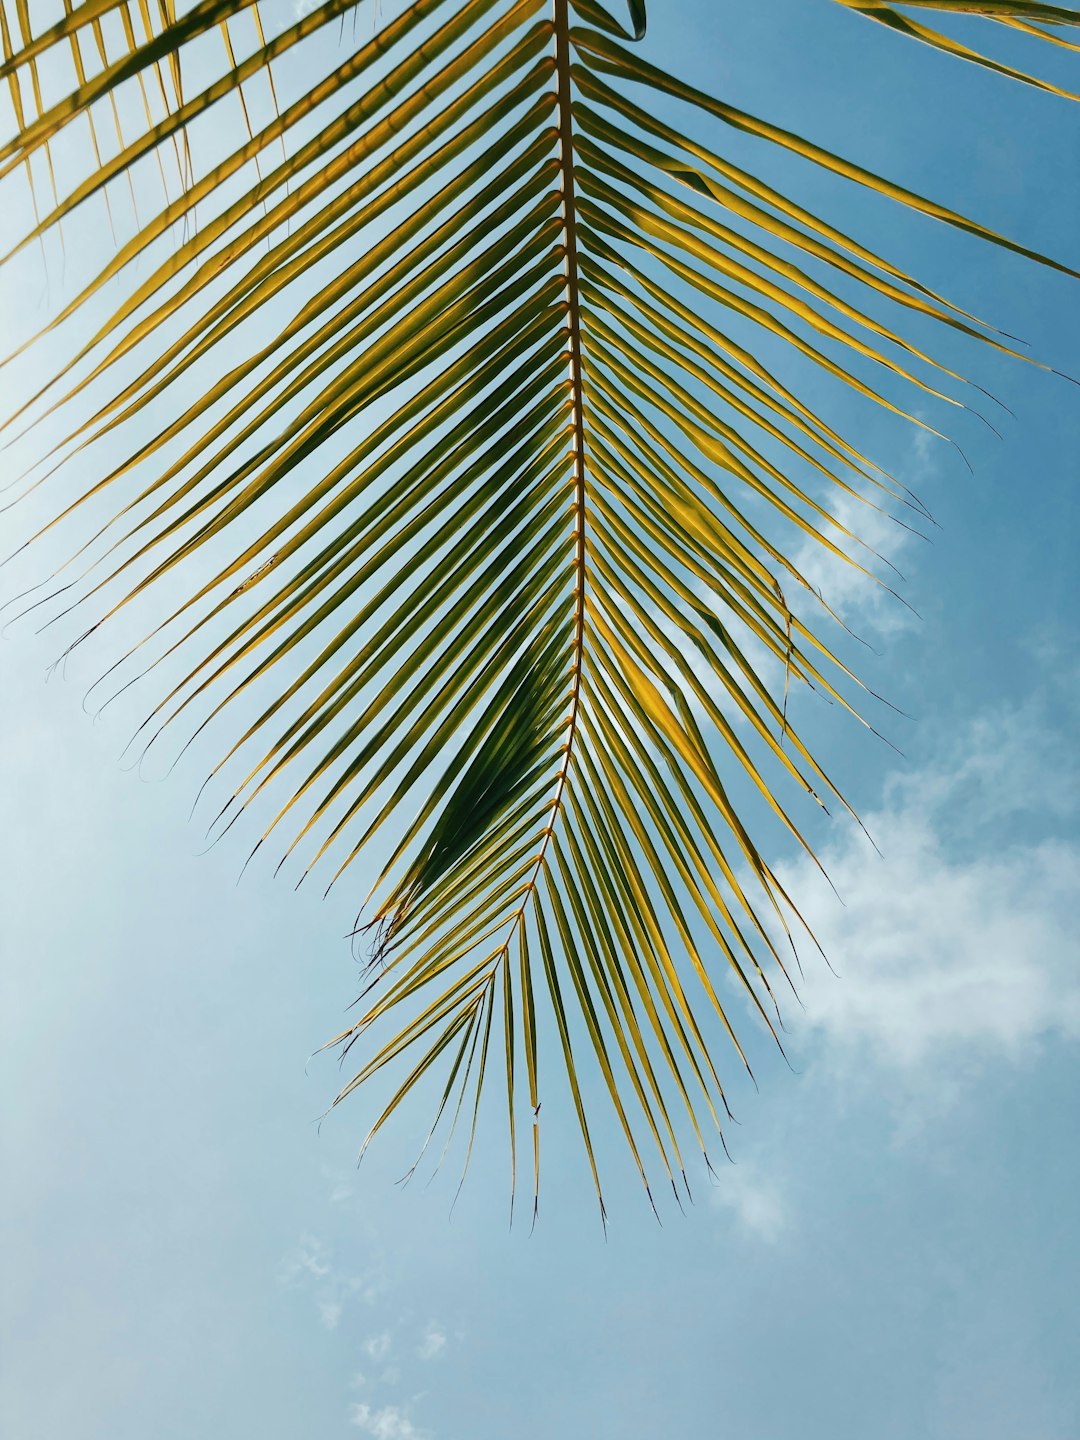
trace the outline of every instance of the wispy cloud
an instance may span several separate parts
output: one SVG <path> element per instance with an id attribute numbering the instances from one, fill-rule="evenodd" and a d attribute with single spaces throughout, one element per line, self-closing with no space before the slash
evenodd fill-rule
<path id="1" fill-rule="evenodd" d="M 769 1244 L 775 1243 L 788 1226 L 788 1211 L 777 1182 L 752 1162 L 742 1162 L 736 1165 L 725 1165 L 718 1173 L 716 1187 L 710 1192 L 713 1205 L 734 1216 L 742 1229 L 759 1240 Z"/>
<path id="2" fill-rule="evenodd" d="M 843 494 L 831 508 L 832 524 L 823 526 L 824 535 L 855 563 L 849 563 L 809 537 L 793 556 L 793 563 L 824 603 L 858 634 L 892 635 L 917 623 L 914 611 L 899 598 L 903 590 L 902 557 L 917 540 L 913 532 L 898 524 L 887 512 Z"/>
<path id="3" fill-rule="evenodd" d="M 445 1331 L 433 1321 L 428 1326 L 416 1351 L 422 1360 L 430 1360 L 440 1355 L 445 1349 L 447 1342 L 447 1337 Z"/>
<path id="4" fill-rule="evenodd" d="M 416 1427 L 402 1408 L 392 1404 L 377 1408 L 365 1403 L 355 1403 L 349 1409 L 349 1423 L 377 1440 L 426 1440 L 430 1433 Z"/>
<path id="5" fill-rule="evenodd" d="M 393 1345 L 393 1338 L 389 1331 L 385 1330 L 377 1334 L 370 1336 L 363 1342 L 362 1349 L 367 1358 L 375 1363 L 379 1363 L 388 1357 Z"/>
<path id="6" fill-rule="evenodd" d="M 1049 1036 L 1080 1039 L 1080 975 L 1075 964 L 1074 898 L 1080 893 L 1080 847 L 1066 822 L 1080 807 L 1080 773 L 1060 728 L 1034 703 L 979 716 L 922 771 L 895 776 L 880 808 L 865 820 L 885 859 L 854 829 L 822 850 L 821 858 L 842 899 L 839 905 L 807 859 L 781 869 L 781 878 L 800 899 L 805 917 L 843 977 L 835 980 L 819 965 L 810 965 L 801 991 L 809 1021 L 835 1058 L 869 1053 L 877 1064 L 913 1073 L 966 1065 L 988 1056 L 1023 1061 Z"/>
<path id="7" fill-rule="evenodd" d="M 329 1247 L 316 1237 L 306 1233 L 301 1236 L 296 1250 L 282 1261 L 278 1271 L 278 1282 L 287 1287 L 303 1284 L 312 1278 L 321 1279 L 331 1275 L 332 1269 Z"/>
<path id="8" fill-rule="evenodd" d="M 809 536 L 792 556 L 795 566 L 827 606 L 859 635 L 883 637 L 901 632 L 916 623 L 915 612 L 904 601 L 904 566 L 917 547 L 926 543 L 933 523 L 916 509 L 898 504 L 882 492 L 868 491 L 864 500 L 840 491 L 829 506 L 832 523 L 819 526 L 824 536 L 855 564 L 849 563 Z M 917 492 L 922 491 L 937 469 L 933 436 L 919 430 L 912 443 L 903 479 Z"/>
<path id="9" fill-rule="evenodd" d="M 301 1236 L 298 1247 L 282 1261 L 278 1269 L 278 1282 L 285 1288 L 315 1290 L 316 1311 L 323 1326 L 329 1330 L 337 1329 L 349 1300 L 359 1300 L 370 1305 L 377 1299 L 378 1287 L 364 1276 L 344 1276 L 336 1271 L 329 1246 L 317 1237 L 306 1233 Z"/>

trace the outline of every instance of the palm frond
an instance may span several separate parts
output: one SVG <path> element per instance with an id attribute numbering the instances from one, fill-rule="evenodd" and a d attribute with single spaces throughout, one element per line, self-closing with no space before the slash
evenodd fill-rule
<path id="1" fill-rule="evenodd" d="M 16 249 L 48 237 L 155 159 L 172 154 L 182 183 L 163 181 L 157 205 L 47 328 L 91 312 L 118 277 L 128 288 L 50 386 L 8 423 L 91 410 L 68 424 L 36 484 L 79 473 L 74 496 L 55 516 L 81 543 L 57 577 L 53 611 L 90 613 L 77 644 L 138 603 L 154 618 L 151 634 L 112 669 L 169 677 L 140 735 L 147 747 L 178 724 L 191 734 L 232 715 L 235 737 L 213 775 L 224 788 L 218 830 L 271 803 L 262 837 L 336 881 L 362 854 L 378 856 L 367 927 L 373 967 L 358 1019 L 336 1042 L 368 1047 L 344 1095 L 400 1059 L 403 1068 L 371 1135 L 435 1066 L 448 1071 L 435 1119 L 465 1111 L 473 1134 L 495 1025 L 512 1140 L 527 1102 L 537 1194 L 544 1025 L 552 1024 L 596 1186 L 601 1189 L 584 1056 L 590 1056 L 650 1195 L 654 1166 L 674 1186 L 685 1177 L 683 1126 L 704 1155 L 726 1107 L 712 1032 L 725 1032 L 746 1064 L 733 1013 L 746 1002 L 774 1036 L 795 911 L 742 814 L 747 793 L 804 845 L 787 794 L 823 807 L 843 799 L 788 720 L 786 686 L 805 682 L 852 712 L 853 679 L 788 600 L 808 584 L 784 547 L 807 538 L 848 559 L 819 490 L 918 505 L 766 365 L 752 337 L 784 346 L 865 400 L 911 418 L 925 397 L 965 407 L 965 383 L 904 333 L 916 316 L 1011 354 L 1010 341 L 723 153 L 726 134 L 809 163 L 943 223 L 1047 264 L 1053 263 L 954 212 L 661 72 L 627 45 L 645 34 L 645 4 L 631 0 L 628 27 L 588 0 L 413 0 L 352 46 L 336 36 L 355 0 L 327 0 L 268 37 L 252 0 L 141 7 L 141 33 L 120 0 L 82 0 L 35 34 L 18 2 L 1 64 L 18 131 L 0 150 L 0 177 L 35 171 L 71 125 L 89 120 L 94 138 L 78 183 L 48 199 Z M 327 72 L 261 110 L 246 104 L 220 155 L 202 160 L 204 124 L 296 52 L 331 56 Z M 62 52 L 77 56 L 73 87 L 50 103 L 34 78 Z M 1003 21 L 1057 24 L 1054 6 L 1010 6 Z M 706 145 L 667 119 L 677 104 L 717 136 Z M 102 150 L 100 115 L 115 106 L 114 144 Z M 130 95 L 157 91 L 132 129 Z M 107 523 L 83 521 L 109 499 Z"/>
<path id="2" fill-rule="evenodd" d="M 904 0 L 896 5 L 880 0 L 838 0 L 841 4 L 904 35 L 950 55 L 1064 98 L 1078 100 L 1080 95 L 1038 76 L 997 59 L 922 21 L 919 17 L 925 11 L 935 12 L 944 18 L 968 17 L 989 22 L 1021 35 L 1073 52 L 1080 52 L 1080 41 L 1069 36 L 1070 28 L 1080 26 L 1080 11 L 1071 6 L 1048 5 L 1029 0 L 949 0 Z"/>

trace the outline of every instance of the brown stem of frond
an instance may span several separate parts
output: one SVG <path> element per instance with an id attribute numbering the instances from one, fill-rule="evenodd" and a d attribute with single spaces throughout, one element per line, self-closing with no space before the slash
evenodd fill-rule
<path id="1" fill-rule="evenodd" d="M 573 150 L 569 0 L 554 0 L 554 32 L 558 111 L 558 131 L 560 180 L 564 232 L 569 381 L 573 477 L 575 607 L 570 708 L 566 724 L 567 734 L 549 821 L 545 830 L 525 899 L 516 913 L 506 945 L 523 922 L 528 899 L 533 895 L 562 806 L 578 729 L 581 698 L 586 600 L 585 463 L 583 408 L 583 371 L 581 345 L 576 203 Z"/>

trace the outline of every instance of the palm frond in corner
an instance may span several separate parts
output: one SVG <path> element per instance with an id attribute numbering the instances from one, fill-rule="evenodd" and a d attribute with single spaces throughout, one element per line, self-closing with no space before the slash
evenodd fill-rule
<path id="1" fill-rule="evenodd" d="M 905 320 L 930 321 L 1000 350 L 1010 342 L 724 153 L 726 135 L 802 160 L 952 227 L 1042 261 L 966 218 L 658 70 L 631 44 L 645 37 L 645 4 L 634 0 L 625 26 L 594 0 L 412 0 L 375 26 L 345 26 L 355 0 L 327 0 L 267 34 L 252 0 L 140 7 L 141 31 L 121 0 L 71 0 L 47 27 L 32 32 L 22 0 L 1 0 L 6 83 L 18 132 L 0 148 L 0 178 L 34 172 L 77 122 L 93 126 L 81 176 L 65 194 L 36 189 L 41 212 L 18 248 L 75 222 L 149 160 L 179 159 L 179 177 L 48 328 L 96 311 L 113 281 L 123 296 L 21 419 L 86 407 L 49 456 L 49 484 L 78 467 L 77 495 L 55 517 L 81 544 L 57 578 L 56 606 L 85 615 L 82 639 L 133 606 L 152 618 L 149 638 L 116 663 L 169 677 L 141 735 L 233 723 L 220 766 L 221 824 L 273 800 L 264 837 L 336 880 L 364 853 L 378 870 L 368 911 L 373 967 L 357 1021 L 337 1039 L 361 1064 L 342 1095 L 401 1060 L 374 1135 L 429 1071 L 441 1072 L 437 1120 L 476 1113 L 495 1045 L 513 1152 L 524 1116 L 538 1191 L 540 1097 L 561 1071 L 601 1196 L 584 1057 L 589 1056 L 651 1196 L 652 1173 L 681 1184 L 687 1143 L 706 1153 L 726 1106 L 714 1033 L 726 1033 L 742 1061 L 725 969 L 773 1033 L 794 908 L 748 827 L 738 796 L 749 791 L 803 843 L 791 800 L 843 801 L 791 724 L 766 670 L 815 687 L 847 709 L 850 678 L 790 603 L 805 582 L 773 529 L 841 553 L 816 486 L 905 496 L 760 358 L 755 334 L 874 403 L 905 414 L 929 394 L 962 405 L 963 381 L 905 336 Z M 49 102 L 36 77 L 63 53 L 76 56 L 74 84 Z M 1054 26 L 1053 6 L 1001 6 L 1006 23 Z M 290 99 L 279 67 L 313 58 Z M 274 66 L 273 104 L 246 103 Z M 143 93 L 145 119 L 131 128 L 131 95 Z M 125 120 L 101 143 L 111 106 Z M 83 521 L 110 499 L 108 523 Z"/>
<path id="2" fill-rule="evenodd" d="M 1080 40 L 1072 32 L 1080 24 L 1080 10 L 1070 6 L 978 0 L 903 0 L 896 5 L 880 0 L 837 0 L 843 5 L 906 36 L 950 55 L 1064 98 L 1078 100 L 1080 95 L 1045 79 L 997 59 L 924 22 L 922 14 L 928 10 L 947 20 L 959 18 L 982 21 L 1058 48 L 1080 53 Z"/>

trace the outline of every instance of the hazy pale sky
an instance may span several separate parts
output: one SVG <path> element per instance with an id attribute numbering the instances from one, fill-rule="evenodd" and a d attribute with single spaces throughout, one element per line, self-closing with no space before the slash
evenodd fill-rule
<path id="1" fill-rule="evenodd" d="M 357 890 L 296 892 L 256 865 L 237 884 L 244 846 L 202 853 L 202 827 L 185 821 L 201 770 L 128 772 L 117 759 L 141 711 L 121 706 L 92 723 L 79 701 L 103 665 L 79 659 L 44 683 L 57 643 L 23 622 L 0 644 L 0 946 L 4 957 L 0 1429 L 13 1440 L 199 1440 L 367 1435 L 379 1440 L 636 1440 L 728 1434 L 747 1440 L 1074 1440 L 1080 1431 L 1078 1260 L 1080 968 L 1074 918 L 1080 875 L 1076 539 L 1080 392 L 1066 380 L 948 341 L 945 353 L 1011 405 L 999 438 L 964 416 L 953 427 L 971 462 L 830 392 L 830 412 L 927 501 L 940 525 L 930 544 L 880 520 L 866 537 L 902 570 L 907 608 L 827 564 L 810 575 L 873 648 L 858 650 L 861 672 L 907 714 L 873 713 L 895 750 L 804 699 L 801 719 L 880 847 L 840 820 L 813 833 L 840 901 L 792 850 L 774 856 L 783 879 L 802 898 L 838 974 L 807 958 L 800 1000 L 785 1009 L 790 1069 L 763 1044 L 755 1054 L 759 1088 L 735 1086 L 731 1157 L 683 1216 L 670 1205 L 658 1226 L 613 1144 L 606 1239 L 573 1134 L 546 1138 L 540 1224 L 508 1226 L 508 1166 L 499 1125 L 485 1127 L 452 1216 L 460 1155 L 432 1182 L 398 1186 L 427 1113 L 413 1106 L 396 1132 L 354 1165 L 375 1101 L 349 1102 L 317 1124 L 342 1079 L 333 1056 L 308 1057 L 343 1024 L 359 975 L 346 943 Z M 727 99 L 885 172 L 1036 248 L 1080 265 L 1080 108 L 920 50 L 824 0 L 674 0 L 653 6 L 646 55 Z M 1026 340 L 1037 357 L 1080 375 L 1080 287 L 810 175 L 802 192 L 963 305 Z M 0 285 L 7 334 L 20 338 L 66 288 L 54 262 L 47 297 L 31 255 Z M 30 562 L 0 570 L 1 599 L 37 577 Z M 19 510 L 0 513 L 5 554 L 24 532 Z"/>

